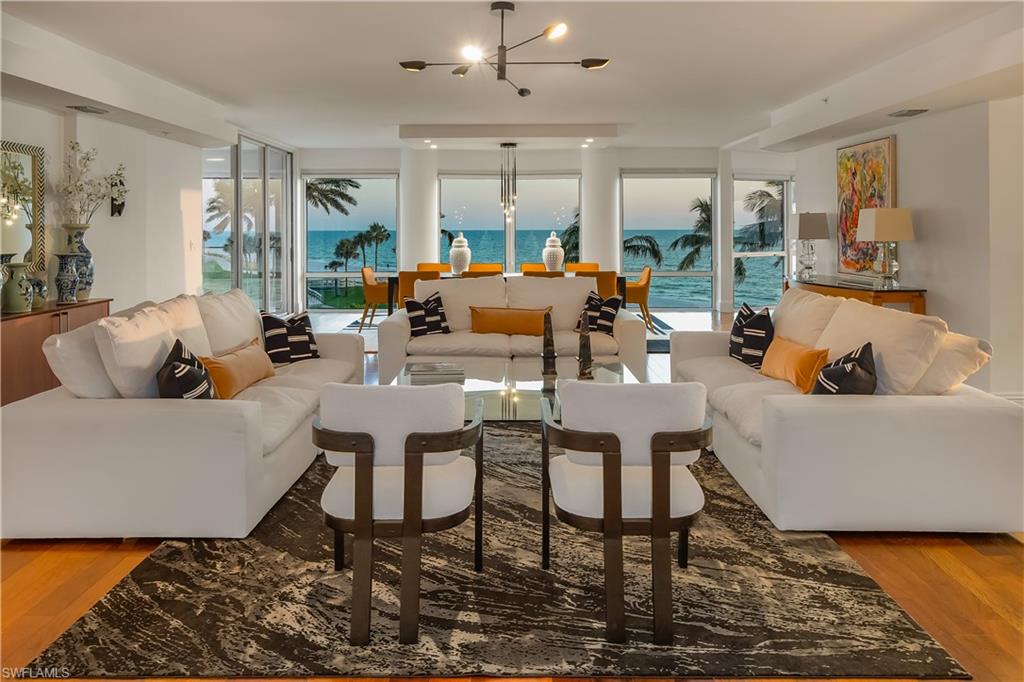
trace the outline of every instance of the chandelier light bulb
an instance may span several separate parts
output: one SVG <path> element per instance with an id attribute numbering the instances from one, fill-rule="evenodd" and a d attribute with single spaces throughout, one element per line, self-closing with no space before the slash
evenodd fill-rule
<path id="1" fill-rule="evenodd" d="M 483 56 L 481 48 L 472 45 L 463 46 L 461 53 L 465 59 L 471 62 L 478 62 L 482 60 Z"/>
<path id="2" fill-rule="evenodd" d="M 552 40 L 558 39 L 567 33 L 567 25 L 563 22 L 550 25 L 544 30 L 544 34 L 547 39 Z"/>

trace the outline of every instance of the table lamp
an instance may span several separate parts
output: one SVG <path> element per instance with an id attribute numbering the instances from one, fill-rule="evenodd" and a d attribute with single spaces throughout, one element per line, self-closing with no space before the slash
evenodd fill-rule
<path id="1" fill-rule="evenodd" d="M 813 277 L 816 257 L 814 240 L 830 238 L 827 213 L 819 213 L 805 212 L 798 215 L 797 237 L 801 244 L 801 250 L 798 260 L 801 267 L 797 273 L 798 280 L 806 281 Z"/>
<path id="2" fill-rule="evenodd" d="M 895 242 L 914 240 L 914 234 L 911 211 L 909 208 L 869 208 L 860 210 L 859 214 L 856 237 L 858 241 L 880 242 L 881 258 L 876 268 L 881 272 L 883 287 L 890 288 L 898 285 L 895 278 L 900 267 L 894 256 Z"/>

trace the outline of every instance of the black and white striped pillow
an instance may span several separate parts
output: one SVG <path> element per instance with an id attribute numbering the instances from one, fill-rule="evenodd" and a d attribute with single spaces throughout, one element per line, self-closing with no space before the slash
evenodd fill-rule
<path id="1" fill-rule="evenodd" d="M 730 341 L 729 352 L 730 356 L 756 369 L 760 369 L 763 358 L 774 336 L 774 328 L 769 311 L 765 308 L 756 313 L 744 302 L 736 316 L 730 335 Z"/>
<path id="2" fill-rule="evenodd" d="M 831 362 L 825 365 L 819 373 L 812 391 L 813 394 L 855 394 L 870 395 L 875 393 L 877 381 L 872 345 L 868 342 Z"/>
<path id="3" fill-rule="evenodd" d="M 616 295 L 604 300 L 595 292 L 591 291 L 588 295 L 585 305 L 590 331 L 597 331 L 613 336 L 614 322 L 623 301 L 622 296 Z M 578 319 L 575 329 L 578 332 L 582 330 Z"/>
<path id="4" fill-rule="evenodd" d="M 319 356 L 308 313 L 302 313 L 286 320 L 262 311 L 261 318 L 264 337 L 264 349 L 275 365 L 282 365 L 306 359 L 318 358 Z"/>
<path id="5" fill-rule="evenodd" d="M 437 334 L 448 334 L 450 331 L 440 294 L 436 292 L 422 301 L 412 298 L 405 297 L 404 301 L 410 323 L 411 336 L 416 337 Z"/>
<path id="6" fill-rule="evenodd" d="M 161 398 L 192 399 L 211 399 L 215 397 L 212 381 L 206 368 L 184 345 L 178 338 L 157 375 L 158 390 Z"/>

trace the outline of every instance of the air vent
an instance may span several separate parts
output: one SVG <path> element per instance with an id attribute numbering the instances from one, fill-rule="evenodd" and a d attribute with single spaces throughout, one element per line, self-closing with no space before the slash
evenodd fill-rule
<path id="1" fill-rule="evenodd" d="M 889 114 L 890 117 L 903 118 L 908 118 L 917 116 L 927 112 L 929 109 L 906 109 L 898 111 Z"/>
<path id="2" fill-rule="evenodd" d="M 68 105 L 67 108 L 75 110 L 79 112 L 98 115 L 104 115 L 110 112 L 107 110 L 89 105 Z"/>

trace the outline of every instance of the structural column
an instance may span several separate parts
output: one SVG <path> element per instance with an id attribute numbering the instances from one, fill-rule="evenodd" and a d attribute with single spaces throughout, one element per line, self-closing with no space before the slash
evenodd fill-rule
<path id="1" fill-rule="evenodd" d="M 716 186 L 717 203 L 713 223 L 714 234 L 713 240 L 714 267 L 716 274 L 715 299 L 713 303 L 715 310 L 730 314 L 733 310 L 733 255 L 732 230 L 734 215 L 734 196 L 732 152 L 720 149 L 718 164 Z"/>
<path id="2" fill-rule="evenodd" d="M 618 270 L 620 265 L 621 237 L 619 225 L 620 221 L 619 194 L 619 170 L 616 149 L 583 149 L 581 153 L 581 261 L 600 263 L 602 270 Z"/>
<path id="3" fill-rule="evenodd" d="M 399 180 L 400 205 L 399 228 L 399 268 L 405 270 L 415 270 L 417 262 L 426 261 L 435 262 L 439 260 L 439 235 L 438 170 L 437 153 L 432 150 L 418 150 L 404 147 L 401 152 L 401 162 Z"/>

